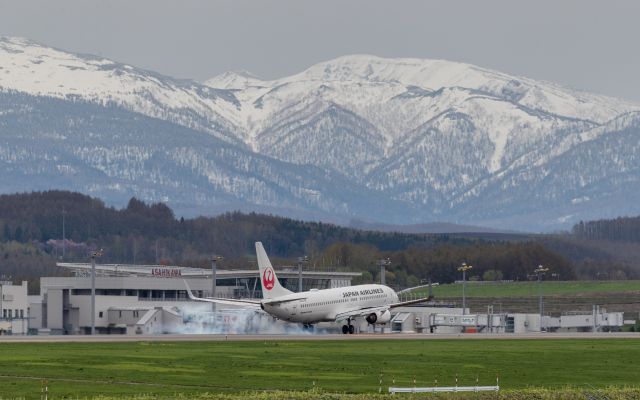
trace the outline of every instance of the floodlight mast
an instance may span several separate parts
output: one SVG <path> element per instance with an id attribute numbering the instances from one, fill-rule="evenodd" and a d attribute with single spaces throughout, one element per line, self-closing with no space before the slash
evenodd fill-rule
<path id="1" fill-rule="evenodd" d="M 95 259 L 102 256 L 102 249 L 91 253 L 91 335 L 95 335 L 95 271 L 96 273 Z"/>
<path id="2" fill-rule="evenodd" d="M 471 269 L 474 267 L 470 265 L 467 265 L 464 261 L 461 266 L 458 269 L 459 272 L 460 270 L 463 274 L 463 289 L 462 293 L 463 307 L 463 315 L 467 314 L 466 313 L 466 271 Z"/>
<path id="3" fill-rule="evenodd" d="M 536 273 L 538 282 L 539 290 L 539 310 L 540 314 L 539 329 L 541 333 L 543 330 L 543 318 L 544 310 L 543 299 L 543 295 L 542 276 L 550 269 L 539 265 L 533 272 Z"/>
<path id="4" fill-rule="evenodd" d="M 299 257 L 298 260 L 298 292 L 302 292 L 303 290 L 303 280 L 302 276 L 303 264 L 307 264 L 309 259 L 308 260 L 308 256 L 304 255 L 306 256 Z"/>
<path id="5" fill-rule="evenodd" d="M 66 221 L 65 219 L 66 215 L 66 211 L 64 206 L 63 205 L 62 212 L 62 239 L 63 251 L 62 258 L 64 261 L 66 254 Z"/>
<path id="6" fill-rule="evenodd" d="M 385 258 L 387 259 L 382 259 L 378 260 L 378 264 L 380 268 L 380 284 L 382 285 L 386 285 L 386 267 L 391 265 L 391 261 L 390 258 Z"/>
<path id="7" fill-rule="evenodd" d="M 218 255 L 213 255 L 211 259 L 212 282 L 211 296 L 212 298 L 216 297 L 217 279 L 217 262 L 223 259 L 223 257 Z M 216 305 L 215 303 L 211 303 L 212 307 L 212 311 L 216 311 Z"/>

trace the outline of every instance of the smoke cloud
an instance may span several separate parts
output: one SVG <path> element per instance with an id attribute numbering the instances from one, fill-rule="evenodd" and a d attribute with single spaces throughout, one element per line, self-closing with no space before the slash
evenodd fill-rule
<path id="1" fill-rule="evenodd" d="M 219 305 L 214 313 L 211 309 L 211 304 L 199 303 L 179 307 L 183 318 L 182 326 L 177 327 L 178 331 L 173 333 L 190 334 L 287 334 L 298 335 L 303 334 L 330 333 L 336 330 L 329 327 L 319 327 L 315 326 L 313 330 L 305 329 L 302 324 L 285 322 L 274 318 L 270 315 L 262 311 L 233 308 L 221 308 Z"/>

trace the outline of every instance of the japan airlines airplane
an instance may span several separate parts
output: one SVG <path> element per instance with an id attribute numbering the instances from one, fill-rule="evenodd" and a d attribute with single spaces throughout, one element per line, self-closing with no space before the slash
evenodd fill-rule
<path id="1" fill-rule="evenodd" d="M 259 301 L 255 300 L 236 300 L 220 298 L 199 298 L 194 296 L 187 285 L 188 296 L 193 300 L 230 305 L 241 306 L 254 309 L 260 309 L 277 318 L 285 321 L 302 323 L 307 327 L 319 322 L 346 322 L 341 329 L 344 334 L 353 334 L 355 330 L 350 321 L 363 316 L 369 324 L 385 324 L 391 320 L 390 309 L 429 300 L 425 298 L 402 302 L 398 302 L 398 296 L 394 290 L 384 285 L 370 284 L 320 290 L 314 289 L 304 292 L 292 292 L 281 286 L 261 242 L 256 242 L 256 250 L 262 286 L 263 299 Z"/>

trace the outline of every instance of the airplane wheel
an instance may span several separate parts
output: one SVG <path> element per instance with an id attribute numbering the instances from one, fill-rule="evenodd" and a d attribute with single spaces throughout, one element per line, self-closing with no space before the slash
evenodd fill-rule
<path id="1" fill-rule="evenodd" d="M 353 325 L 349 325 L 348 330 L 349 334 L 354 334 L 355 330 L 354 326 Z"/>
<path id="2" fill-rule="evenodd" d="M 342 329 L 342 333 L 345 334 L 349 333 L 349 326 L 345 325 L 343 325 Z"/>

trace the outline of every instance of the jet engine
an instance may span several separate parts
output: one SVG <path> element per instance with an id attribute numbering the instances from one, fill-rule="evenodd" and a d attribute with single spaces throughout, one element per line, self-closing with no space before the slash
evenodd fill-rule
<path id="1" fill-rule="evenodd" d="M 390 321 L 391 317 L 389 310 L 384 310 L 386 311 L 380 311 L 367 315 L 365 319 L 370 324 L 384 324 Z"/>

